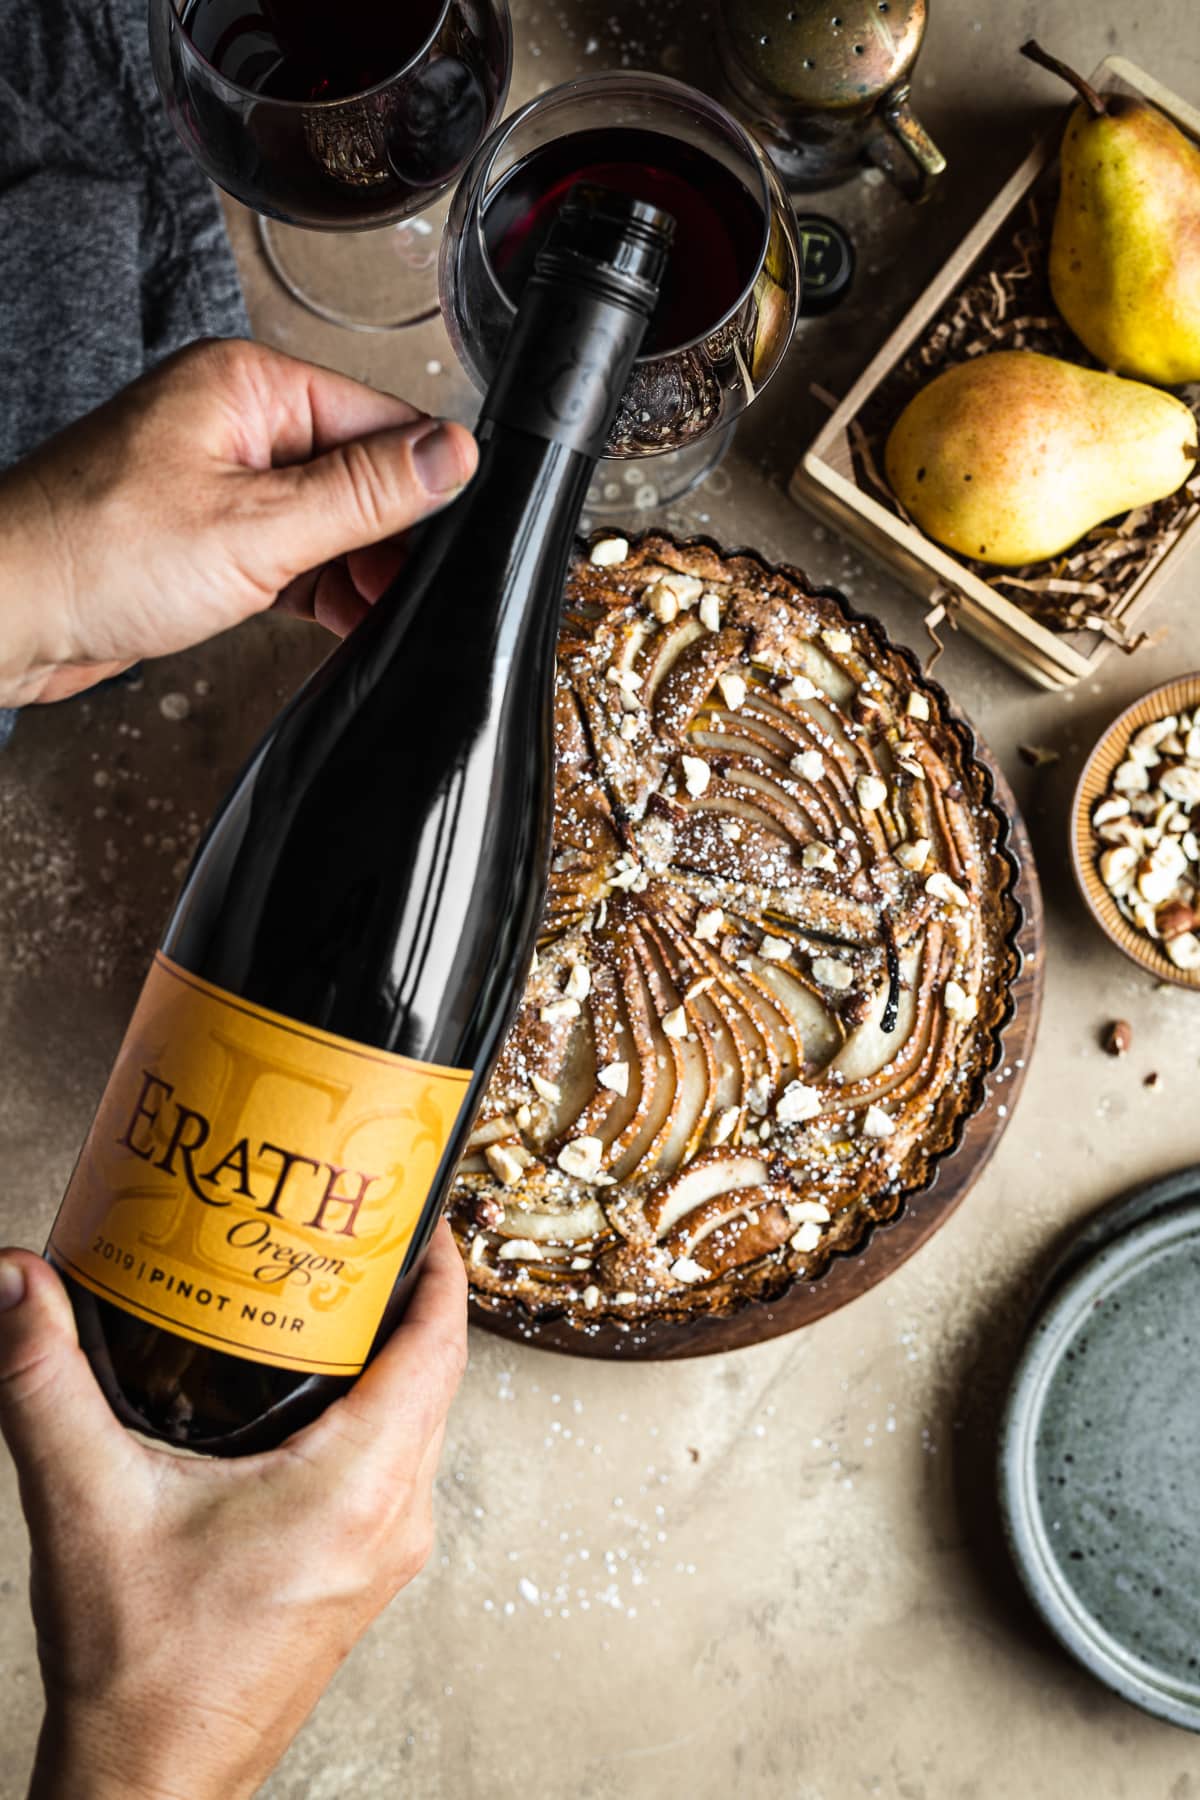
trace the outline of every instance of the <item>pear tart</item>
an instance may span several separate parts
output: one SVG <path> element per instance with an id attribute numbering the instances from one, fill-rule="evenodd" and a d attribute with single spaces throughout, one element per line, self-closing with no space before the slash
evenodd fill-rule
<path id="1" fill-rule="evenodd" d="M 853 1248 L 930 1176 L 983 1096 L 1015 969 L 1012 869 L 989 781 L 939 691 L 868 622 L 850 618 L 838 600 L 752 558 L 650 535 L 635 546 L 605 538 L 574 563 L 558 650 L 556 839 L 542 936 L 523 1001 L 455 1181 L 450 1212 L 479 1306 L 580 1326 L 720 1314 L 819 1275 L 835 1252 Z"/>

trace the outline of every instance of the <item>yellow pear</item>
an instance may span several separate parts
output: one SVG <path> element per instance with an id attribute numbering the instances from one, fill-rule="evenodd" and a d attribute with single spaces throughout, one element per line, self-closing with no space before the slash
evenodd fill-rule
<path id="1" fill-rule="evenodd" d="M 1053 558 L 1103 520 L 1172 494 L 1191 474 L 1197 461 L 1197 420 L 1183 401 L 1156 388 L 1029 351 L 997 351 L 947 369 L 911 399 L 889 434 L 885 455 L 886 476 L 898 500 L 923 532 L 963 556 L 1007 567 Z"/>
<path id="2" fill-rule="evenodd" d="M 1051 236 L 1049 275 L 1054 301 L 1065 322 L 1099 362 L 1120 373 L 1171 386 L 1200 380 L 1200 149 L 1158 108 L 1127 95 L 1100 95 L 1069 67 L 1031 43 L 1023 47 L 1025 55 L 1066 78 L 1083 97 L 1070 115 L 1060 152 L 1061 188 Z"/>

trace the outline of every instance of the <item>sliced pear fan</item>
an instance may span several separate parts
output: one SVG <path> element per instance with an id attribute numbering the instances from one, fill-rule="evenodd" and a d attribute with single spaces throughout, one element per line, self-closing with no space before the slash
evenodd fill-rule
<path id="1" fill-rule="evenodd" d="M 836 604 L 753 562 L 651 538 L 616 566 L 576 565 L 562 627 L 556 721 L 558 799 L 552 872 L 538 960 L 455 1182 L 451 1213 L 481 1305 L 553 1309 L 579 1324 L 726 1309 L 814 1275 L 925 1179 L 979 1095 L 1013 966 L 999 822 L 932 689 L 913 707 L 914 673 L 864 625 L 847 624 Z M 972 1018 L 944 1002 L 950 980 L 977 1003 Z"/>

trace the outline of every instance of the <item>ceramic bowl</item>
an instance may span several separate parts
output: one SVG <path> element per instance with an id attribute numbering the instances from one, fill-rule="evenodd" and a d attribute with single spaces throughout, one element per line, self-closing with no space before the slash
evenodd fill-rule
<path id="1" fill-rule="evenodd" d="M 1146 1711 L 1192 1731 L 1200 1731 L 1200 1585 L 1197 1575 L 1194 1493 L 1200 1473 L 1200 1342 L 1194 1327 L 1194 1297 L 1200 1265 L 1200 1208 L 1196 1201 L 1197 1170 L 1191 1169 L 1092 1221 L 1088 1247 L 1079 1243 L 1036 1321 L 1015 1373 L 1002 1424 L 999 1460 L 1000 1503 L 1009 1549 L 1030 1599 L 1064 1647 L 1110 1689 Z"/>
<path id="2" fill-rule="evenodd" d="M 1095 804 L 1108 790 L 1114 770 L 1125 759 L 1130 739 L 1142 726 L 1176 711 L 1200 709 L 1200 673 L 1189 673 L 1153 689 L 1123 711 L 1106 730 L 1088 757 L 1079 781 L 1072 806 L 1071 833 L 1072 862 L 1079 889 L 1092 916 L 1112 942 L 1135 963 L 1159 980 L 1200 991 L 1200 972 L 1178 969 L 1161 947 L 1126 918 L 1102 882 L 1097 864 L 1098 844 L 1090 821 Z"/>

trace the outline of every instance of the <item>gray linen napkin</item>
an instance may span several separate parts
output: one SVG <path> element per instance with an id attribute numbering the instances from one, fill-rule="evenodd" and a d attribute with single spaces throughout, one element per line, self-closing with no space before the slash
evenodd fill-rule
<path id="1" fill-rule="evenodd" d="M 216 195 L 173 133 L 151 75 L 145 0 L 0 0 L 0 469 L 94 406 L 173 350 L 199 336 L 248 334 L 248 322 Z"/>

